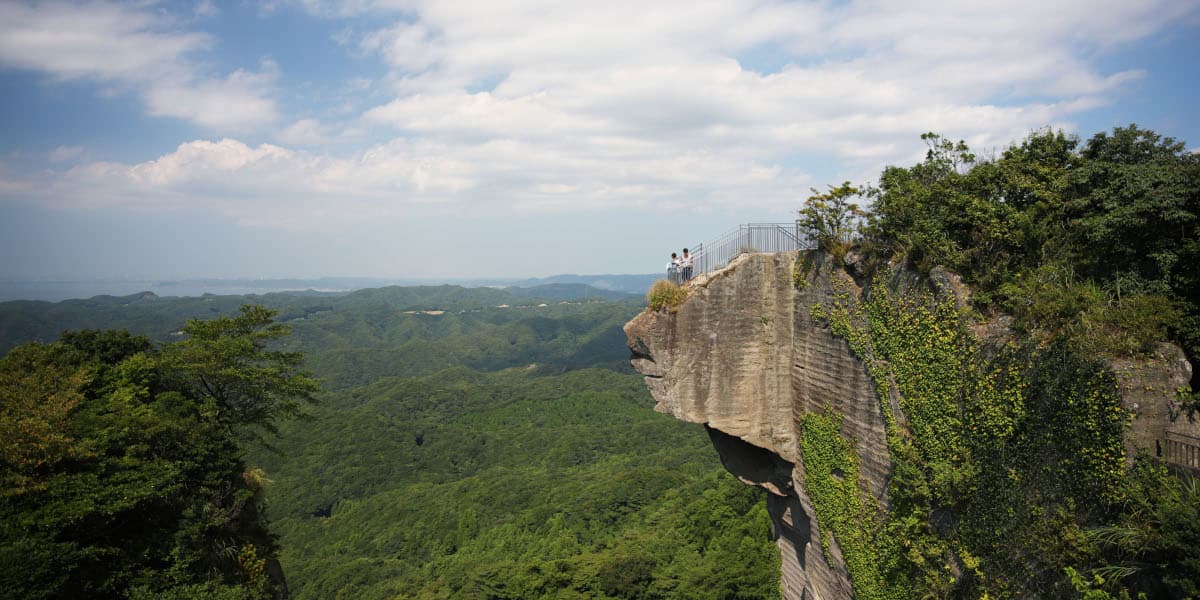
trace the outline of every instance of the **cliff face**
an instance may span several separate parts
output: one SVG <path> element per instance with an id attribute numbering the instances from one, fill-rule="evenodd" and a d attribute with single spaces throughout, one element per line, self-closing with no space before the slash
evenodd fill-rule
<path id="1" fill-rule="evenodd" d="M 845 342 L 812 322 L 807 306 L 829 300 L 833 289 L 826 281 L 798 289 L 794 282 L 795 253 L 743 255 L 724 270 L 692 285 L 691 296 L 674 312 L 645 311 L 625 326 L 636 369 L 643 374 L 657 403 L 655 409 L 686 421 L 705 423 L 726 467 L 745 482 L 765 487 L 770 493 L 768 508 L 782 557 L 783 598 L 849 598 L 853 592 L 836 543 L 831 550 L 832 561 L 825 560 L 811 502 L 803 489 L 804 472 L 798 448 L 798 416 L 823 410 L 826 403 L 846 416 L 842 422 L 843 434 L 856 440 L 865 482 L 872 492 L 882 499 L 889 464 L 880 405 L 862 362 L 853 356 Z"/>
<path id="2" fill-rule="evenodd" d="M 800 451 L 800 419 L 831 409 L 841 415 L 841 437 L 851 441 L 859 463 L 859 486 L 886 507 L 886 482 L 891 469 L 882 404 L 863 362 L 852 353 L 847 343 L 809 315 L 813 305 L 828 305 L 836 292 L 831 277 L 840 278 L 840 290 L 859 295 L 861 291 L 842 269 L 813 268 L 797 286 L 797 253 L 744 254 L 722 271 L 690 283 L 690 297 L 674 311 L 645 311 L 625 326 L 634 367 L 645 376 L 658 410 L 686 421 L 705 424 L 726 468 L 745 482 L 768 490 L 768 510 L 782 558 L 782 590 L 784 599 L 852 598 L 853 588 L 836 538 L 825 555 L 813 506 L 805 490 L 805 471 Z M 1137 426 L 1126 440 L 1126 449 L 1167 453 L 1166 440 L 1182 440 L 1179 433 L 1168 437 L 1168 429 L 1184 427 L 1167 420 L 1175 388 L 1186 384 L 1191 369 L 1176 351 L 1163 359 L 1113 364 Z M 883 402 L 904 423 L 895 391 Z M 902 277 L 895 280 L 901 287 L 913 281 Z M 996 331 L 978 331 L 984 337 L 994 337 Z"/>

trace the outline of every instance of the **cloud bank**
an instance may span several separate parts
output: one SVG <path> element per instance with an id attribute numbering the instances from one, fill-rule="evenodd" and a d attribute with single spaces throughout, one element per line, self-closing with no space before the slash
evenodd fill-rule
<path id="1" fill-rule="evenodd" d="M 29 3 L 19 1 L 0 3 L 0 66 L 37 71 L 61 81 L 81 80 L 99 83 L 111 91 L 139 94 L 149 114 L 184 119 L 215 131 L 249 131 L 272 122 L 278 115 L 272 95 L 273 65 L 267 62 L 260 72 L 237 71 L 224 75 L 211 73 L 195 57 L 211 49 L 215 42 L 210 34 L 182 30 L 186 24 L 150 3 L 68 2 L 60 1 Z M 210 2 L 200 2 L 194 9 L 198 17 L 215 15 L 216 10 Z"/>
<path id="2" fill-rule="evenodd" d="M 920 157 L 918 134 L 934 130 L 982 149 L 1004 146 L 1040 126 L 1068 127 L 1080 113 L 1106 105 L 1144 74 L 1141 70 L 1103 71 L 1099 59 L 1198 15 L 1192 0 L 1104 0 L 1006 3 L 917 1 L 790 2 L 753 0 L 573 3 L 534 0 L 480 3 L 440 0 L 295 1 L 293 5 L 329 22 L 346 52 L 380 60 L 388 73 L 370 84 L 388 90 L 386 99 L 354 114 L 283 114 L 272 96 L 281 68 L 273 62 L 224 74 L 209 74 L 195 61 L 217 41 L 166 19 L 142 4 L 7 4 L 0 11 L 0 63 L 65 79 L 86 79 L 127 87 L 139 94 L 149 114 L 188 120 L 216 133 L 212 141 L 196 140 L 141 163 L 89 162 L 29 179 L 7 177 L 0 190 L 43 190 L 22 195 L 62 206 L 115 206 L 146 210 L 211 209 L 247 225 L 306 227 L 432 212 L 473 215 L 634 209 L 648 211 L 727 209 L 768 212 L 794 207 L 811 186 L 874 177 L 885 164 L 908 163 Z M 249 143 L 242 131 L 265 131 L 270 143 Z M 357 148 L 343 143 L 351 130 L 361 141 Z M 336 152 L 321 144 L 341 138 Z M 214 10 L 202 2 L 196 14 Z"/>

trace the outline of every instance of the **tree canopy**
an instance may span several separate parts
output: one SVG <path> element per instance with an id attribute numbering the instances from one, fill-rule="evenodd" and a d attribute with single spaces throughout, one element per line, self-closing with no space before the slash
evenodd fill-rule
<path id="1" fill-rule="evenodd" d="M 925 161 L 911 167 L 888 167 L 883 173 L 864 243 L 887 256 L 900 256 L 925 269 L 940 265 L 960 273 L 974 287 L 977 307 L 1011 312 L 1022 328 L 1047 335 L 1068 334 L 1081 347 L 1098 354 L 1125 354 L 1148 350 L 1157 341 L 1168 336 L 1180 343 L 1193 361 L 1200 357 L 1200 155 L 1187 151 L 1183 142 L 1132 125 L 1097 134 L 1085 142 L 1059 131 L 1039 130 L 991 160 L 980 161 L 963 142 L 953 143 L 933 133 L 922 136 L 930 146 Z"/>
<path id="2" fill-rule="evenodd" d="M 90 308 L 81 303 L 0 303 L 0 323 L 38 323 L 44 331 L 62 322 L 104 327 L 134 325 L 160 343 L 126 333 L 87 331 L 66 334 L 58 343 L 21 346 L 6 359 L 17 364 L 21 356 L 78 357 L 91 365 L 82 395 L 102 396 L 98 362 L 119 367 L 135 355 L 149 375 L 148 398 L 169 390 L 187 399 L 192 421 L 178 421 L 179 436 L 202 423 L 214 440 L 236 439 L 242 463 L 221 473 L 237 480 L 228 489 L 254 492 L 236 521 L 268 515 L 276 542 L 191 526 L 189 531 L 217 532 L 223 541 L 208 578 L 123 578 L 129 598 L 242 598 L 256 593 L 244 583 L 258 576 L 263 557 L 279 557 L 292 598 L 573 598 L 778 598 L 778 555 L 771 538 L 760 489 L 744 486 L 725 472 L 700 428 L 654 412 L 641 378 L 630 370 L 621 326 L 643 307 L 639 302 L 597 302 L 590 296 L 530 300 L 498 289 L 380 288 L 339 296 L 251 297 L 278 307 L 292 334 L 273 338 L 270 326 L 239 308 L 241 297 L 99 299 Z M 313 420 L 288 418 L 282 404 L 275 405 L 277 436 L 253 420 L 261 413 L 227 411 L 222 403 L 248 389 L 244 377 L 218 378 L 228 369 L 278 367 L 281 380 L 290 372 L 271 353 L 304 353 L 304 365 L 326 383 L 316 405 L 291 397 Z M 223 320 L 179 327 L 183 315 L 221 315 Z M 125 351 L 103 350 L 120 344 L 81 342 L 96 336 L 109 340 L 132 340 Z M 198 503 L 179 506 L 188 513 L 229 511 Z M 188 481 L 167 496 L 189 495 L 199 485 Z M 264 352 L 247 351 L 247 330 Z M 276 448 L 245 442 L 262 434 Z M 55 418 L 54 403 L 46 403 L 45 422 Z M 138 403 L 149 423 L 160 416 Z M 61 395 L 58 404 L 69 404 L 75 396 Z M 236 413 L 244 424 L 225 425 Z M 38 584 L 20 580 L 12 590 Z M 214 445 L 209 458 L 225 452 Z"/>
<path id="3" fill-rule="evenodd" d="M 299 369 L 300 355 L 272 350 L 268 342 L 286 334 L 286 329 L 272 323 L 273 311 L 248 305 L 239 316 L 187 323 L 184 340 L 157 346 L 125 331 L 69 331 L 52 344 L 31 343 L 14 349 L 0 361 L 0 510 L 5 516 L 0 535 L 0 594 L 32 598 L 135 596 L 168 592 L 176 597 L 267 597 L 273 585 L 261 566 L 277 550 L 261 513 L 264 477 L 244 464 L 238 436 L 250 429 L 274 429 L 277 420 L 296 415 L 317 389 L 317 382 Z"/>

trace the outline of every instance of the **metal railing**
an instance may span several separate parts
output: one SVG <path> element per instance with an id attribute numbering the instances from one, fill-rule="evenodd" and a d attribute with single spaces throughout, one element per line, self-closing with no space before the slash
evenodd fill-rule
<path id="1" fill-rule="evenodd" d="M 752 223 L 740 225 L 711 242 L 697 245 L 691 253 L 694 257 L 694 276 L 707 273 L 721 269 L 743 252 L 786 252 L 812 248 L 814 243 L 806 236 L 801 234 L 797 223 Z"/>

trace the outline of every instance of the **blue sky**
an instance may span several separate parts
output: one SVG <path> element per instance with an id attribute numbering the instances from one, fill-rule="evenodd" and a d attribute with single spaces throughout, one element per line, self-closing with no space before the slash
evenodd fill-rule
<path id="1" fill-rule="evenodd" d="M 981 150 L 1000 149 L 1038 127 L 1060 128 L 1086 136 L 1133 122 L 1198 146 L 1200 119 L 1193 108 L 1200 90 L 1200 5 L 1193 0 L 1014 2 L 787 2 L 772 0 L 559 2 L 555 1 L 353 0 L 50 2 L 6 0 L 0 14 L 0 279 L 377 276 L 382 277 L 543 276 L 558 273 L 641 273 L 657 271 L 670 251 L 715 237 L 742 222 L 789 221 L 810 188 L 847 180 L 872 183 L 884 165 L 916 162 L 922 154 L 921 132 L 936 131 Z"/>

